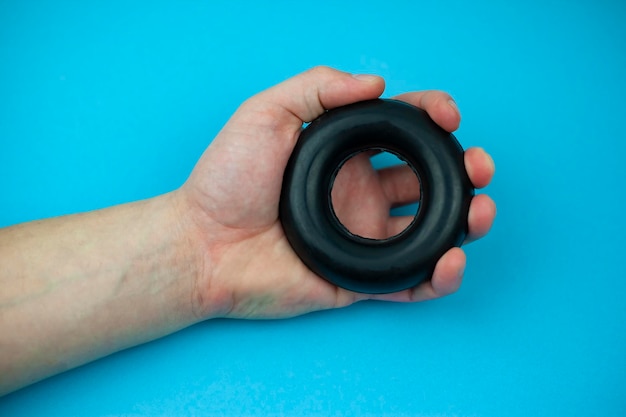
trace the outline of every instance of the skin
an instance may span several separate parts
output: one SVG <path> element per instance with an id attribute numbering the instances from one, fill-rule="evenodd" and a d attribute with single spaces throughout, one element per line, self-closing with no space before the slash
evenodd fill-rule
<path id="1" fill-rule="evenodd" d="M 437 298 L 455 292 L 461 283 L 466 261 L 462 248 L 452 248 L 438 262 L 431 280 L 411 289 L 392 294 L 374 295 L 355 293 L 333 286 L 307 269 L 291 249 L 283 233 L 278 217 L 278 205 L 284 168 L 304 122 L 311 121 L 328 109 L 381 96 L 385 82 L 377 76 L 355 76 L 322 66 L 298 75 L 245 101 L 206 150 L 186 182 L 179 189 L 154 198 L 92 212 L 21 224 L 0 230 L 0 366 L 0 393 L 7 393 L 44 378 L 120 350 L 161 337 L 198 322 L 217 317 L 261 319 L 286 318 L 318 310 L 343 307 L 365 299 L 411 302 Z M 409 218 L 389 218 L 389 208 L 420 199 L 415 177 L 405 168 L 390 168 L 375 172 L 366 153 L 347 162 L 335 181 L 333 196 L 334 208 L 350 231 L 372 237 L 387 237 L 403 229 Z M 395 97 L 425 109 L 439 125 L 450 132 L 458 128 L 461 115 L 448 94 L 437 91 L 422 91 Z M 470 207 L 468 242 L 486 235 L 495 217 L 495 203 L 485 194 L 475 196 Z M 493 160 L 483 149 L 473 147 L 464 153 L 467 172 L 476 188 L 486 187 L 494 174 Z"/>

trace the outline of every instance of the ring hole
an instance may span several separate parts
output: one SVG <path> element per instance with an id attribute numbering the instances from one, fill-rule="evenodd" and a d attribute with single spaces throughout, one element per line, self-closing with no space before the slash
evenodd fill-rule
<path id="1" fill-rule="evenodd" d="M 397 236 L 409 227 L 418 214 L 421 191 L 421 184 L 416 169 L 394 153 L 384 149 L 368 149 L 357 153 L 348 158 L 339 168 L 331 185 L 331 201 L 333 212 L 341 224 L 353 235 L 370 239 L 383 240 Z"/>

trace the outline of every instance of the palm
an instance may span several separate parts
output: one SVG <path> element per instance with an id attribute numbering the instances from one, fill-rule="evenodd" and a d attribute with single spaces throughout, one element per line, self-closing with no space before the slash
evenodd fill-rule
<path id="1" fill-rule="evenodd" d="M 390 216 L 390 210 L 395 207 L 418 203 L 421 196 L 421 187 L 418 177 L 413 168 L 406 164 L 398 165 L 374 171 L 369 157 L 372 153 L 364 152 L 346 162 L 339 172 L 332 189 L 332 202 L 335 213 L 343 225 L 353 234 L 372 239 L 385 239 L 396 235 L 405 230 L 414 219 L 416 214 L 399 216 Z M 468 220 L 469 232 L 465 244 L 478 239 L 487 233 L 495 216 L 495 205 L 487 195 L 477 195 L 472 201 Z M 471 180 L 476 188 L 482 188 L 490 182 L 494 168 L 491 158 L 481 148 L 470 148 L 465 155 L 466 168 Z"/>
<path id="2" fill-rule="evenodd" d="M 332 198 L 334 211 L 341 222 L 351 233 L 367 238 L 382 239 L 395 235 L 403 229 L 398 229 L 399 223 L 408 222 L 406 218 L 396 219 L 389 217 L 389 212 L 394 203 L 385 189 L 379 173 L 373 167 L 370 161 L 370 156 L 366 151 L 353 157 L 345 163 L 339 172 L 332 190 Z M 414 188 L 419 190 L 419 186 L 414 183 Z"/>

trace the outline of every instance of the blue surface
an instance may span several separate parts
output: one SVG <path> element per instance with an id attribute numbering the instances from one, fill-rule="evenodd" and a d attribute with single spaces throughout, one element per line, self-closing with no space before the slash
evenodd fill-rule
<path id="1" fill-rule="evenodd" d="M 334 416 L 551 416 L 626 415 L 626 257 L 624 253 L 626 198 L 626 139 L 623 134 L 626 109 L 626 4 L 622 1 L 541 1 L 271 2 L 84 2 L 74 1 L 27 2 L 3 0 L 0 11 L 0 225 L 93 209 L 156 195 L 179 186 L 226 119 L 246 97 L 316 64 L 327 64 L 347 71 L 380 73 L 388 82 L 386 97 L 403 91 L 433 88 L 448 90 L 456 97 L 465 118 L 457 136 L 464 146 L 480 145 L 491 151 L 499 169 L 489 192 L 498 203 L 498 217 L 491 236 L 468 247 L 469 262 L 463 287 L 457 294 L 441 300 L 413 305 L 366 302 L 343 310 L 317 313 L 289 320 L 257 322 L 222 320 L 209 321 L 146 345 L 127 350 L 37 384 L 0 399 L 0 416 L 126 415 L 131 416 L 307 415 Z"/>

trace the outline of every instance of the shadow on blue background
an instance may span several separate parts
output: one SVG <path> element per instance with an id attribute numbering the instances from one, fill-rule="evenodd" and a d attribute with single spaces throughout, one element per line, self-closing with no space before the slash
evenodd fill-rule
<path id="1" fill-rule="evenodd" d="M 61 2 L 1 2 L 0 12 L 0 225 L 93 209 L 152 196 L 179 187 L 215 134 L 244 99 L 313 65 L 326 64 L 348 71 L 378 73 L 387 79 L 386 97 L 405 91 L 435 88 L 452 92 L 464 115 L 457 136 L 464 146 L 483 146 L 492 153 L 499 169 L 489 192 L 498 203 L 498 217 L 491 235 L 467 248 L 469 262 L 463 287 L 456 295 L 414 306 L 367 302 L 342 310 L 311 314 L 290 320 L 257 322 L 219 320 L 203 323 L 166 338 L 119 353 L 0 398 L 0 416 L 126 415 L 130 416 L 201 415 L 449 416 L 626 415 L 626 266 L 623 237 L 626 233 L 625 139 L 622 130 L 626 108 L 626 4 L 618 1 L 330 2 L 274 2 L 270 5 L 241 2 Z"/>

